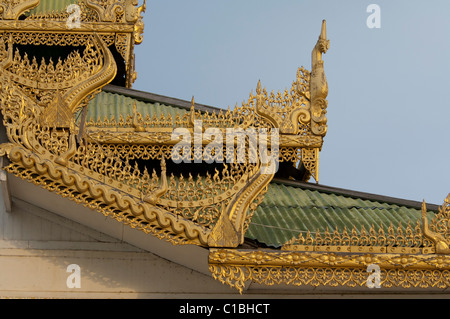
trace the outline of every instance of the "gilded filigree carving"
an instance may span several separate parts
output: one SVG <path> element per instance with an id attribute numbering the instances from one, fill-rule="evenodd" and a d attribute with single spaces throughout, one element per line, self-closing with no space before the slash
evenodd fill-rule
<path id="1" fill-rule="evenodd" d="M 126 63 L 126 85 L 130 86 L 135 77 L 133 46 L 142 42 L 143 19 L 146 3 L 137 8 L 138 1 L 86 0 L 78 2 L 84 11 L 80 28 L 68 30 L 65 24 L 66 12 L 33 15 L 17 21 L 19 16 L 40 1 L 0 1 L 0 106 L 9 142 L 0 146 L 0 155 L 9 157 L 10 163 L 5 170 L 23 179 L 98 211 L 127 225 L 175 244 L 193 244 L 212 248 L 209 259 L 211 273 L 215 278 L 242 291 L 247 280 L 268 285 L 283 283 L 301 285 L 362 286 L 365 282 L 365 266 L 375 263 L 382 267 L 382 284 L 386 287 L 441 287 L 448 284 L 450 211 L 448 198 L 437 216 L 429 223 L 425 206 L 422 211 L 422 224 L 379 227 L 301 233 L 283 245 L 281 249 L 242 251 L 235 248 L 242 244 L 253 215 L 262 200 L 275 174 L 273 168 L 279 160 L 301 165 L 307 170 L 306 179 L 311 176 L 318 181 L 319 155 L 327 129 L 326 115 L 328 87 L 323 66 L 322 54 L 327 52 L 329 45 L 324 20 L 319 38 L 313 50 L 311 72 L 300 67 L 290 90 L 269 94 L 259 81 L 255 90 L 241 106 L 215 113 L 196 110 L 193 98 L 190 110 L 171 115 L 140 114 L 135 103 L 131 113 L 104 119 L 86 120 L 88 102 L 116 77 L 117 66 L 110 49 L 113 44 Z M 249 132 L 279 133 L 279 143 L 268 142 L 264 145 L 269 155 L 250 162 L 250 151 L 241 162 L 233 147 L 241 146 L 249 151 L 252 135 L 248 135 L 241 141 L 237 135 L 227 144 L 227 129 Z M 79 49 L 57 58 L 28 56 L 20 47 L 31 45 L 74 47 Z M 213 174 L 207 171 L 194 176 L 188 171 L 170 167 L 168 160 L 188 163 L 200 159 L 214 164 Z M 184 128 L 188 134 L 202 134 L 198 144 L 177 148 L 179 139 L 172 136 L 176 128 Z M 220 147 L 207 154 L 212 137 L 204 135 L 214 127 Z M 75 118 L 81 109 L 82 120 Z"/>
<path id="2" fill-rule="evenodd" d="M 0 18 L 7 20 L 15 20 L 22 14 L 28 10 L 38 5 L 41 0 L 0 0 Z"/>
<path id="3" fill-rule="evenodd" d="M 207 113 L 196 110 L 193 98 L 191 110 L 174 116 L 139 114 L 135 103 L 132 113 L 94 122 L 86 119 L 88 101 L 116 76 L 117 68 L 110 48 L 113 44 L 127 63 L 128 73 L 133 71 L 128 58 L 133 55 L 133 45 L 139 42 L 141 21 L 147 3 L 137 8 L 137 1 L 86 1 L 78 3 L 92 13 L 81 19 L 81 27 L 69 30 L 63 25 L 65 13 L 38 14 L 10 24 L 0 21 L 0 28 L 5 29 L 0 38 L 0 49 L 2 73 L 0 79 L 1 108 L 11 144 L 3 145 L 2 152 L 10 157 L 11 165 L 5 170 L 83 204 L 93 207 L 105 214 L 176 244 L 193 244 L 217 247 L 235 247 L 242 244 L 253 214 L 262 200 L 275 173 L 278 161 L 302 162 L 316 179 L 319 161 L 317 154 L 323 143 L 322 135 L 316 135 L 311 132 L 310 93 L 310 73 L 301 67 L 290 91 L 269 94 L 258 85 L 257 92 L 233 110 Z M 250 162 L 250 153 L 246 154 L 241 162 L 236 151 L 228 148 L 227 129 L 237 129 L 240 133 L 259 132 L 269 135 L 281 129 L 279 150 L 272 140 L 263 145 L 270 156 Z M 207 153 L 211 137 L 201 137 L 199 145 L 191 145 L 184 149 L 176 149 L 179 140 L 172 136 L 175 128 L 186 128 L 190 134 L 197 132 L 205 134 L 210 127 L 223 136 L 216 140 L 223 145 Z M 81 48 L 57 59 L 32 57 L 13 48 L 14 44 L 57 46 L 75 46 Z M 169 169 L 166 163 L 168 159 L 184 161 L 201 160 L 217 164 L 214 174 L 199 175 L 195 177 Z M 252 135 L 243 135 L 243 140 L 238 136 L 233 137 L 231 147 L 243 146 L 246 151 L 252 142 Z M 145 161 L 160 161 L 158 173 L 149 171 L 155 165 Z M 220 162 L 218 155 L 230 161 Z M 81 120 L 74 118 L 78 113 L 82 113 Z M 43 28 L 42 20 L 48 20 Z M 127 28 L 127 24 L 133 25 L 132 29 Z"/>
<path id="4" fill-rule="evenodd" d="M 450 283 L 450 257 L 439 255 L 378 254 L 372 253 L 357 254 L 325 253 L 285 251 L 215 249 L 211 249 L 209 257 L 209 268 L 214 278 L 234 288 L 242 294 L 248 281 L 266 285 L 285 284 L 297 286 L 311 286 L 352 287 L 367 288 L 367 266 L 375 264 L 380 267 L 380 286 L 384 288 L 447 288 Z"/>
<path id="5" fill-rule="evenodd" d="M 88 8 L 92 9 L 97 12 L 100 21 L 105 22 L 122 22 L 120 17 L 123 17 L 125 9 L 123 5 L 120 1 L 112 0 L 85 0 L 85 3 Z"/>
<path id="6" fill-rule="evenodd" d="M 280 250 L 255 250 L 211 249 L 209 257 L 210 270 L 214 278 L 225 284 L 235 288 L 242 293 L 248 281 L 268 285 L 280 284 L 343 287 L 363 287 L 367 285 L 367 267 L 374 264 L 380 267 L 380 285 L 384 288 L 447 288 L 450 284 L 450 258 L 447 238 L 443 234 L 448 234 L 450 194 L 445 200 L 444 204 L 429 224 L 425 201 L 422 206 L 422 215 L 414 227 L 409 223 L 396 227 L 391 223 L 386 231 L 382 226 L 376 228 L 373 224 L 368 231 L 363 227 L 358 230 L 355 226 L 350 230 L 337 231 L 339 230 L 311 233 L 301 234 L 283 245 Z"/>
<path id="7" fill-rule="evenodd" d="M 418 220 L 415 226 L 410 224 L 394 226 L 391 222 L 387 230 L 382 226 L 378 226 L 372 225 L 367 231 L 364 226 L 360 229 L 356 229 L 355 225 L 351 230 L 345 227 L 341 232 L 336 228 L 334 231 L 312 232 L 301 233 L 284 244 L 281 249 L 283 250 L 337 252 L 343 252 L 394 253 L 408 253 L 412 254 L 425 253 L 433 253 L 434 249 L 431 243 L 423 234 L 422 227 Z"/>
<path id="8" fill-rule="evenodd" d="M 98 13 L 99 21 L 104 22 L 128 23 L 137 24 L 142 18 L 141 14 L 145 12 L 146 6 L 146 0 L 144 0 L 143 5 L 138 7 L 138 0 L 125 0 L 121 1 L 113 0 L 83 0 L 83 1 L 87 7 Z"/>
<path id="9" fill-rule="evenodd" d="M 444 204 L 441 208 L 439 213 L 433 221 L 433 229 L 437 229 L 441 232 L 432 231 L 429 226 L 427 215 L 426 204 L 423 200 L 422 209 L 422 213 L 423 235 L 432 242 L 435 248 L 437 254 L 450 254 L 449 242 L 448 237 L 448 226 L 450 223 L 449 212 L 450 212 L 448 204 L 449 202 L 450 194 L 445 200 Z"/>

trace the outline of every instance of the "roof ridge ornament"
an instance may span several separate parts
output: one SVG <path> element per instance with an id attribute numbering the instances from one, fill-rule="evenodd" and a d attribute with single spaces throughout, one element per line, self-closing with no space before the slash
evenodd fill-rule
<path id="1" fill-rule="evenodd" d="M 133 125 L 135 129 L 136 132 L 145 132 L 145 128 L 141 122 L 140 124 L 139 117 L 143 117 L 138 115 L 141 115 L 137 112 L 137 108 L 136 101 L 134 101 L 133 106 Z"/>
<path id="2" fill-rule="evenodd" d="M 310 84 L 311 108 L 311 128 L 313 132 L 318 135 L 324 136 L 327 131 L 326 109 L 328 104 L 326 98 L 328 94 L 328 86 L 323 66 L 322 54 L 326 53 L 329 48 L 330 42 L 327 38 L 326 27 L 326 20 L 323 20 L 320 36 L 312 52 L 312 66 Z"/>
<path id="3" fill-rule="evenodd" d="M 163 156 L 160 162 L 161 168 L 161 181 L 159 186 L 154 190 L 144 197 L 144 201 L 152 205 L 156 205 L 160 197 L 161 198 L 168 190 L 168 186 L 166 170 L 166 164 L 165 160 Z"/>
<path id="4" fill-rule="evenodd" d="M 326 26 L 326 20 L 323 20 L 320 34 L 317 42 L 312 51 L 312 57 L 311 62 L 312 68 L 310 72 L 303 68 L 299 68 L 297 72 L 297 79 L 293 84 L 290 92 L 286 91 L 282 95 L 279 91 L 276 97 L 273 92 L 269 95 L 265 88 L 261 90 L 261 80 L 258 81 L 256 92 L 256 97 L 251 94 L 251 98 L 255 98 L 255 107 L 257 114 L 265 118 L 275 127 L 280 128 L 280 133 L 297 135 L 302 124 L 311 126 L 311 132 L 318 136 L 325 136 L 327 131 L 326 109 L 328 104 L 326 98 L 328 94 L 328 86 L 323 65 L 322 54 L 326 53 L 329 48 L 330 41 L 327 39 Z"/>
<path id="5" fill-rule="evenodd" d="M 427 212 L 425 200 L 423 200 L 422 207 L 422 217 L 423 233 L 424 237 L 425 237 L 431 240 L 435 246 L 436 252 L 438 254 L 450 254 L 450 250 L 449 245 L 444 236 L 440 234 L 429 229 L 428 221 L 427 216 Z"/>

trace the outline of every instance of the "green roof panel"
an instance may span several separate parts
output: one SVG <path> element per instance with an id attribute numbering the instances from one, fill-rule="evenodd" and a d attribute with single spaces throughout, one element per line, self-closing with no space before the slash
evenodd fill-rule
<path id="1" fill-rule="evenodd" d="M 30 10 L 26 13 L 27 16 L 39 14 L 55 13 L 60 12 L 65 12 L 66 9 L 68 5 L 72 4 L 76 4 L 80 1 L 76 0 L 41 0 L 38 6 Z"/>
<path id="2" fill-rule="evenodd" d="M 247 232 L 245 236 L 270 246 L 279 247 L 294 237 L 297 237 L 301 232 L 305 235 L 308 231 L 312 233 L 338 230 L 341 233 L 345 228 L 350 232 L 354 225 L 358 231 L 364 226 L 367 231 L 372 225 L 376 228 L 380 226 L 386 231 L 391 224 L 396 227 L 400 225 L 404 229 L 410 223 L 413 227 L 421 217 L 421 207 L 413 207 L 406 205 L 399 205 L 387 202 L 359 198 L 352 196 L 328 191 L 312 190 L 307 184 L 296 186 L 289 185 L 278 181 L 270 184 L 263 201 L 254 213 Z M 435 213 L 429 212 L 429 219 Z"/>
<path id="3" fill-rule="evenodd" d="M 183 108 L 161 104 L 157 102 L 149 102 L 137 100 L 131 97 L 119 94 L 103 91 L 98 94 L 95 97 L 89 104 L 86 120 L 95 122 L 99 120 L 110 119 L 115 118 L 117 121 L 121 115 L 124 119 L 129 115 L 133 115 L 133 106 L 136 102 L 136 110 L 145 118 L 148 113 L 152 118 L 155 114 L 158 118 L 162 115 L 167 116 L 170 114 L 174 119 L 177 114 L 181 116 L 187 112 L 187 110 Z"/>

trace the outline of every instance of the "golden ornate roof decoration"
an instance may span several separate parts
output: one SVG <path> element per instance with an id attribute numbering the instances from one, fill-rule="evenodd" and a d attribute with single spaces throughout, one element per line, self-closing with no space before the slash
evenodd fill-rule
<path id="1" fill-rule="evenodd" d="M 69 29 L 65 23 L 68 13 L 34 13 L 21 20 L 0 20 L 0 55 L 6 58 L 0 62 L 0 105 L 10 143 L 2 145 L 1 150 L 8 155 L 11 163 L 5 170 L 20 177 L 99 211 L 131 226 L 176 244 L 194 244 L 209 247 L 235 247 L 242 244 L 252 216 L 265 194 L 268 186 L 275 174 L 278 161 L 302 165 L 306 168 L 305 181 L 311 176 L 318 180 L 318 153 L 322 146 L 325 129 L 324 113 L 317 117 L 312 112 L 311 104 L 318 95 L 311 90 L 312 80 L 317 87 L 322 87 L 320 98 L 326 98 L 326 83 L 322 64 L 310 72 L 300 67 L 290 91 L 269 93 L 258 84 L 256 94 L 251 93 L 248 100 L 235 109 L 213 113 L 196 110 L 194 97 L 191 102 L 191 111 L 180 115 L 142 116 L 134 103 L 131 113 L 118 119 L 93 122 L 85 121 L 87 104 L 104 86 L 115 79 L 119 62 L 110 51 L 115 47 L 127 61 L 136 42 L 137 28 L 146 4 L 137 8 L 137 1 L 79 0 L 81 23 L 79 27 Z M 174 166 L 174 162 L 186 165 L 199 160 L 208 164 L 204 171 L 195 176 Z M 180 147 L 180 137 L 174 134 L 180 128 L 192 143 Z M 255 136 L 277 136 L 254 147 Z M 318 43 L 327 42 L 324 21 Z M 52 56 L 54 46 L 66 52 L 60 56 Z M 325 53 L 325 45 L 316 45 L 314 52 Z M 212 137 L 219 146 L 211 149 Z M 82 109 L 80 122 L 74 116 Z M 243 146 L 244 154 L 239 153 L 238 148 Z M 39 51 L 28 49 L 39 46 Z M 42 56 L 31 56 L 39 52 Z"/>
<path id="2" fill-rule="evenodd" d="M 85 45 L 87 39 L 96 32 L 109 47 L 113 45 L 125 62 L 125 70 L 126 86 L 130 88 L 136 77 L 134 62 L 134 45 L 141 43 L 143 38 L 143 20 L 142 15 L 146 7 L 146 1 L 138 7 L 138 0 L 79 0 L 74 5 L 79 9 L 69 14 L 66 10 L 59 12 L 41 12 L 23 15 L 28 9 L 38 7 L 42 0 L 3 0 L 0 4 L 0 11 L 4 18 L 0 20 L 0 30 L 7 30 L 14 38 L 14 43 L 32 45 L 81 46 Z M 72 19 L 72 14 L 78 14 L 79 23 L 72 27 L 68 22 Z"/>
<path id="3" fill-rule="evenodd" d="M 81 14 L 79 27 L 67 27 L 68 12 L 24 13 L 40 1 L 0 0 L 0 109 L 9 142 L 0 145 L 0 155 L 8 157 L 10 164 L 3 169 L 12 174 L 113 218 L 122 223 L 177 245 L 192 244 L 210 248 L 209 264 L 211 272 L 215 278 L 242 291 L 247 280 L 269 285 L 280 283 L 299 285 L 361 286 L 365 284 L 366 266 L 375 263 L 382 267 L 382 284 L 387 287 L 447 287 L 449 282 L 450 194 L 439 213 L 429 222 L 424 203 L 421 217 L 416 224 L 367 227 L 301 234 L 285 243 L 280 249 L 241 249 L 249 224 L 276 173 L 273 169 L 279 163 L 295 165 L 305 173 L 300 177 L 307 182 L 311 176 L 318 182 L 319 155 L 327 129 L 326 115 L 328 87 L 321 56 L 329 49 L 325 20 L 313 51 L 311 71 L 300 67 L 289 91 L 270 93 L 258 81 L 255 94 L 251 92 L 248 99 L 232 110 L 209 112 L 197 108 L 193 97 L 188 111 L 174 115 L 146 115 L 139 113 L 135 100 L 128 114 L 94 121 L 85 120 L 88 104 L 104 86 L 124 76 L 124 86 L 130 87 L 135 76 L 133 47 L 142 41 L 142 15 L 147 3 L 139 6 L 137 0 L 81 0 L 77 1 Z M 253 145 L 255 137 L 271 135 L 278 138 Z M 189 169 L 198 162 L 203 163 L 195 174 Z M 125 74 L 118 74 L 120 62 L 125 64 Z M 75 118 L 81 109 L 82 119 Z M 246 151 L 239 155 L 239 147 Z"/>
<path id="4" fill-rule="evenodd" d="M 338 230 L 303 234 L 293 238 L 283 245 L 280 250 L 274 249 L 211 249 L 209 257 L 210 270 L 216 280 L 235 288 L 242 294 L 248 281 L 266 285 L 283 284 L 299 286 L 310 285 L 316 287 L 320 286 L 370 288 L 367 283 L 369 266 L 376 265 L 380 268 L 380 288 L 429 288 L 446 289 L 450 284 L 450 259 L 448 246 L 450 242 L 450 193 L 435 216 L 429 221 L 425 201 L 422 205 L 422 213 L 415 226 L 408 223 L 406 227 L 390 225 L 387 231 L 380 227 L 372 226 L 368 231 L 365 228 L 339 231 Z"/>

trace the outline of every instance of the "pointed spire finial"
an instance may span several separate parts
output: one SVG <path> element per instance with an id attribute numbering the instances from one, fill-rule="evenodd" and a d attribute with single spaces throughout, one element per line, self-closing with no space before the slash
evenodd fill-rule
<path id="1" fill-rule="evenodd" d="M 326 20 L 323 20 L 322 23 L 321 32 L 317 43 L 319 46 L 319 51 L 322 53 L 326 53 L 329 48 L 330 42 L 327 38 L 326 24 Z"/>
<path id="2" fill-rule="evenodd" d="M 322 26 L 321 30 L 320 39 L 327 40 L 326 24 L 326 22 L 325 18 L 322 22 Z"/>
<path id="3" fill-rule="evenodd" d="M 192 96 L 191 102 L 190 115 L 190 119 L 192 123 L 191 122 L 192 126 L 195 120 L 195 105 L 194 96 Z"/>
<path id="4" fill-rule="evenodd" d="M 422 216 L 426 216 L 426 212 L 427 213 L 425 200 L 423 200 L 422 205 Z"/>

